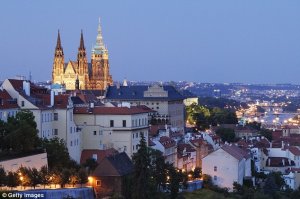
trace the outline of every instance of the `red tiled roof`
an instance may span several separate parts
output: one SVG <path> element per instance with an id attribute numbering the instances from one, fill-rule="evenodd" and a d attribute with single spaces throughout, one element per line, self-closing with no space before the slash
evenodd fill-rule
<path id="1" fill-rule="evenodd" d="M 159 142 L 166 148 L 170 148 L 176 146 L 176 142 L 172 139 L 166 136 L 162 136 L 161 138 L 160 136 Z"/>
<path id="2" fill-rule="evenodd" d="M 299 147 L 294 146 L 290 146 L 289 148 L 288 146 L 289 151 L 296 156 L 300 156 L 300 151 Z"/>
<path id="3" fill-rule="evenodd" d="M 135 114 L 148 113 L 152 111 L 143 108 L 137 107 L 130 107 L 132 108 L 124 107 L 96 107 L 92 108 L 84 107 L 78 107 L 74 108 L 74 114 L 92 114 L 111 115 L 133 115 Z"/>
<path id="4" fill-rule="evenodd" d="M 226 145 L 226 144 L 221 147 L 221 148 L 235 158 L 239 160 L 239 161 L 243 159 L 243 158 L 248 159 L 250 156 L 247 152 L 235 145 Z"/>
<path id="5" fill-rule="evenodd" d="M 17 101 L 14 101 L 7 91 L 4 89 L 5 90 L 0 90 L 0 109 L 11 109 L 18 108 L 18 106 Z"/>
<path id="6" fill-rule="evenodd" d="M 266 166 L 271 167 L 282 167 L 291 166 L 295 166 L 295 162 L 285 157 L 269 157 L 266 162 Z"/>
<path id="7" fill-rule="evenodd" d="M 111 148 L 111 149 L 102 150 L 96 149 L 86 149 L 82 151 L 80 160 L 80 164 L 84 164 L 85 163 L 87 159 L 92 158 L 93 158 L 93 154 L 96 154 L 97 156 L 97 160 L 96 160 L 98 164 L 99 164 L 101 160 L 102 160 L 106 157 L 113 155 L 116 153 L 118 153 L 115 149 Z"/>
<path id="8" fill-rule="evenodd" d="M 177 152 L 179 153 L 183 153 L 183 151 L 185 148 L 186 152 L 195 152 L 196 151 L 191 145 L 183 143 L 179 144 L 177 146 Z"/>
<path id="9" fill-rule="evenodd" d="M 67 108 L 68 104 L 69 95 L 56 95 L 54 98 L 54 104 L 55 108 Z"/>

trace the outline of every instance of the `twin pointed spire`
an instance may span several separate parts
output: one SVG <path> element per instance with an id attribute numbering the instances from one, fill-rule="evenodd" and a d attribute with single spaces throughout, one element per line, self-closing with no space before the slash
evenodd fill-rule
<path id="1" fill-rule="evenodd" d="M 63 54 L 63 49 L 61 44 L 60 33 L 58 29 L 58 31 L 57 42 L 55 50 L 55 57 L 63 57 L 64 53 Z"/>
<path id="2" fill-rule="evenodd" d="M 79 49 L 81 50 L 85 50 L 84 41 L 83 36 L 83 32 L 81 29 L 81 33 L 80 44 Z"/>

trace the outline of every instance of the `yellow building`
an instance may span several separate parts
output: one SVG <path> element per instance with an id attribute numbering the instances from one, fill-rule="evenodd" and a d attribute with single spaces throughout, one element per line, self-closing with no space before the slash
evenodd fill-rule
<path id="1" fill-rule="evenodd" d="M 69 90 L 81 89 L 84 90 L 105 90 L 107 86 L 112 85 L 112 78 L 110 74 L 109 69 L 108 51 L 103 42 L 101 26 L 100 25 L 100 21 L 99 19 L 98 33 L 96 43 L 92 50 L 91 63 L 88 63 L 86 54 L 86 50 L 84 44 L 83 33 L 81 32 L 80 44 L 78 49 L 77 60 L 72 62 L 71 60 L 67 63 L 64 62 L 64 54 L 63 49 L 61 44 L 60 33 L 58 32 L 57 42 L 55 50 L 53 66 L 52 75 L 52 84 L 61 84 L 65 85 L 66 89 Z"/>

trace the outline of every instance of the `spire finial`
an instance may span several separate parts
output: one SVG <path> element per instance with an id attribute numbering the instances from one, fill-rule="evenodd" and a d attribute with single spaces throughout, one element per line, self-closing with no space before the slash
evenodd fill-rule
<path id="1" fill-rule="evenodd" d="M 62 49 L 61 45 L 60 32 L 58 28 L 58 31 L 57 42 L 56 49 Z"/>
<path id="2" fill-rule="evenodd" d="M 79 49 L 85 49 L 84 44 L 83 34 L 83 30 L 81 28 L 81 33 L 80 44 Z"/>

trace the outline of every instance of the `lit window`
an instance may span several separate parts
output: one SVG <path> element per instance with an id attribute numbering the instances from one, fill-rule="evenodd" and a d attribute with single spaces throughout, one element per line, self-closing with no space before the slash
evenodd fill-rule
<path id="1" fill-rule="evenodd" d="M 96 186 L 101 186 L 101 180 L 96 180 Z"/>

